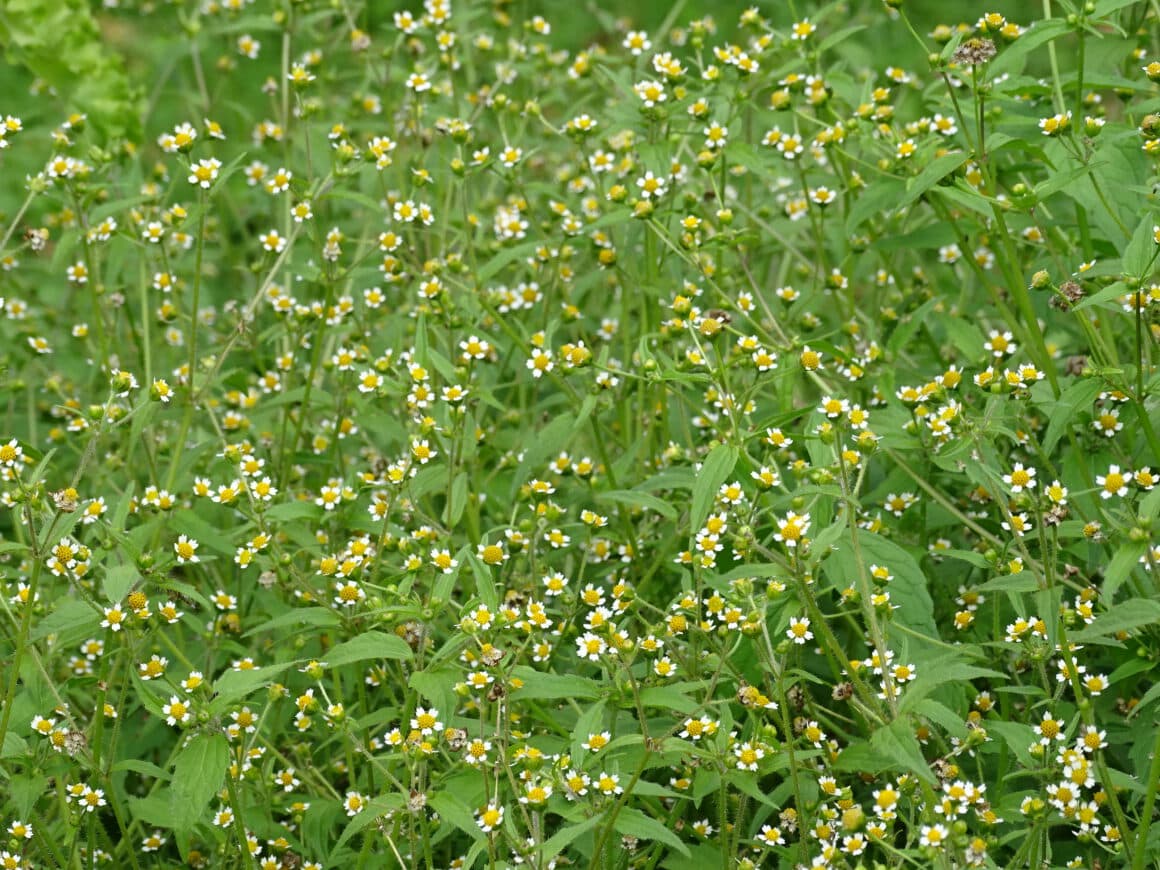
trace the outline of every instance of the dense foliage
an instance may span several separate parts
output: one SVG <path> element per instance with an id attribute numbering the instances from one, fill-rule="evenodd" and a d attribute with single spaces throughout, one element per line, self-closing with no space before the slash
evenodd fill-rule
<path id="1" fill-rule="evenodd" d="M 903 1 L 758 6 L 729 21 L 671 12 L 647 33 L 595 3 L 590 46 L 507 0 L 436 0 L 393 14 L 371 0 L 210 0 L 191 2 L 11 0 L 0 13 L 10 79 L 36 75 L 22 109 L 0 116 L 0 388 L 5 410 L 0 432 L 0 778 L 0 867 L 368 867 L 1152 867 L 1160 860 L 1160 687 L 1159 208 L 1160 10 L 1154 2 L 1048 0 L 1017 22 L 997 13 L 920 28 Z"/>

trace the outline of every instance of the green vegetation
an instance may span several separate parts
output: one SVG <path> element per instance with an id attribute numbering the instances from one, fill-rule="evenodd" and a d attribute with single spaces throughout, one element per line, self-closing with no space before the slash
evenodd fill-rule
<path id="1" fill-rule="evenodd" d="M 0 662 L 0 867 L 322 868 L 1125 867 L 1160 867 L 1160 486 L 1160 208 L 1160 8 L 1153 2 L 998 4 L 676 2 L 672 3 L 213 0 L 179 3 L 11 0 L 0 7 L 0 39 L 11 65 L 0 74 Z"/>

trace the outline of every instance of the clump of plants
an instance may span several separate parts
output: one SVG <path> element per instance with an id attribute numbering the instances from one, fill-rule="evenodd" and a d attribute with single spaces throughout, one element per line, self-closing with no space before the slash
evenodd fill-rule
<path id="1" fill-rule="evenodd" d="M 584 46 L 506 0 L 432 0 L 394 13 L 360 2 L 30 3 L 5 11 L 0 35 L 36 76 L 25 111 L 1 115 L 0 379 L 0 626 L 0 868 L 189 866 L 230 868 L 1153 867 L 1160 859 L 1160 576 L 1158 419 L 1160 72 L 1155 4 L 1101 0 L 919 27 L 904 0 L 748 8 L 736 21 L 671 12 L 649 31 L 595 10 L 599 40 Z"/>

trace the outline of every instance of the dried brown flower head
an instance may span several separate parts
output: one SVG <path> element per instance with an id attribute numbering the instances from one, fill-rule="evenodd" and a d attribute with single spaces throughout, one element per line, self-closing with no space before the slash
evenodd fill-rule
<path id="1" fill-rule="evenodd" d="M 955 64 L 977 66 L 985 63 L 995 56 L 996 50 L 994 43 L 988 39 L 975 37 L 965 41 L 957 47 L 952 56 L 952 60 Z"/>

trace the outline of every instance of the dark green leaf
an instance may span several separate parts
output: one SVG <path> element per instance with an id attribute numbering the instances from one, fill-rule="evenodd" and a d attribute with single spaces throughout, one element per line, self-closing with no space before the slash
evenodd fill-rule
<path id="1" fill-rule="evenodd" d="M 176 757 L 174 766 L 173 783 L 169 791 L 169 814 L 172 828 L 185 831 L 191 830 L 201 819 L 217 792 L 222 788 L 227 768 L 230 762 L 230 751 L 228 742 L 223 734 L 198 733 L 194 735 Z"/>
<path id="2" fill-rule="evenodd" d="M 905 711 L 915 709 L 923 698 L 943 685 L 956 681 L 967 681 L 983 678 L 1002 679 L 1006 676 L 998 671 L 969 664 L 953 656 L 938 659 L 925 665 L 920 669 L 917 678 L 903 690 L 900 710 Z"/>
<path id="3" fill-rule="evenodd" d="M 616 502 L 635 507 L 648 509 L 656 512 L 669 519 L 676 519 L 677 511 L 672 504 L 657 497 L 644 492 L 624 490 L 616 490 L 599 493 L 596 497 L 600 500 Z"/>
<path id="4" fill-rule="evenodd" d="M 844 539 L 823 564 L 824 570 L 839 589 L 845 588 L 858 576 L 860 570 L 868 572 L 872 564 L 888 567 L 895 579 L 890 582 L 892 600 L 898 608 L 893 619 L 925 637 L 937 638 L 939 633 L 934 621 L 933 606 L 926 579 L 912 556 L 897 544 L 877 534 L 858 532 L 859 546 L 864 564 L 860 568 L 851 542 Z"/>
<path id="5" fill-rule="evenodd" d="M 372 825 L 384 815 L 402 807 L 404 797 L 400 794 L 394 793 L 379 796 L 368 801 L 363 810 L 356 815 L 348 822 L 339 838 L 331 851 L 335 852 L 340 849 L 354 836 Z"/>
<path id="6" fill-rule="evenodd" d="M 337 626 L 341 624 L 341 620 L 334 610 L 319 606 L 312 606 L 293 609 L 279 616 L 262 623 L 245 633 L 246 637 L 265 632 L 282 631 L 289 628 L 304 627 L 328 628 Z"/>
<path id="7" fill-rule="evenodd" d="M 229 670 L 212 682 L 215 693 L 210 710 L 217 713 L 223 712 L 232 703 L 261 688 L 269 687 L 275 679 L 290 667 L 295 662 L 286 662 L 243 670 Z"/>
<path id="8" fill-rule="evenodd" d="M 1144 555 L 1148 546 L 1142 542 L 1126 542 L 1116 549 L 1115 553 L 1104 571 L 1104 581 L 1101 588 L 1103 599 L 1107 602 L 1113 601 L 1116 593 L 1139 564 L 1140 557 Z"/>
<path id="9" fill-rule="evenodd" d="M 486 834 L 481 830 L 476 822 L 471 809 L 461 801 L 459 797 L 449 792 L 445 791 L 430 796 L 428 803 L 429 807 L 436 812 L 452 826 L 465 833 L 474 840 L 486 840 Z"/>
<path id="10" fill-rule="evenodd" d="M 678 836 L 663 823 L 630 806 L 623 806 L 616 820 L 614 827 L 617 833 L 645 840 L 661 842 L 683 855 L 688 855 L 688 847 Z"/>
<path id="11" fill-rule="evenodd" d="M 389 659 L 398 660 L 409 660 L 412 655 L 411 649 L 403 639 L 395 635 L 390 635 L 377 631 L 369 631 L 335 647 L 326 653 L 323 658 L 329 666 L 336 667 L 369 660 Z"/>
<path id="12" fill-rule="evenodd" d="M 1079 631 L 1069 634 L 1069 640 L 1081 643 L 1123 632 L 1129 632 L 1143 626 L 1160 624 L 1160 600 L 1136 598 L 1114 606 L 1104 613 L 1098 616 L 1092 624 Z"/>
<path id="13" fill-rule="evenodd" d="M 1022 64 L 1029 53 L 1040 46 L 1066 33 L 1069 29 L 1065 21 L 1059 18 L 1037 21 L 1013 43 L 1005 48 L 988 66 L 988 78 L 993 81 L 1002 74 L 1017 72 L 1022 69 Z"/>
<path id="14" fill-rule="evenodd" d="M 933 785 L 935 778 L 922 754 L 920 745 L 908 721 L 907 717 L 903 716 L 892 721 L 888 726 L 876 728 L 870 739 L 871 746 L 897 767 L 914 774 Z"/>
<path id="15" fill-rule="evenodd" d="M 523 686 L 512 691 L 513 699 L 558 699 L 569 698 L 594 700 L 600 697 L 600 688 L 595 680 L 568 674 L 555 674 L 536 671 L 526 666 L 518 666 L 512 669 L 512 676 L 523 681 Z"/>
<path id="16" fill-rule="evenodd" d="M 603 820 L 603 815 L 594 815 L 577 823 L 564 826 L 545 842 L 541 848 L 540 853 L 541 859 L 545 864 L 558 855 L 580 836 L 598 826 Z"/>

